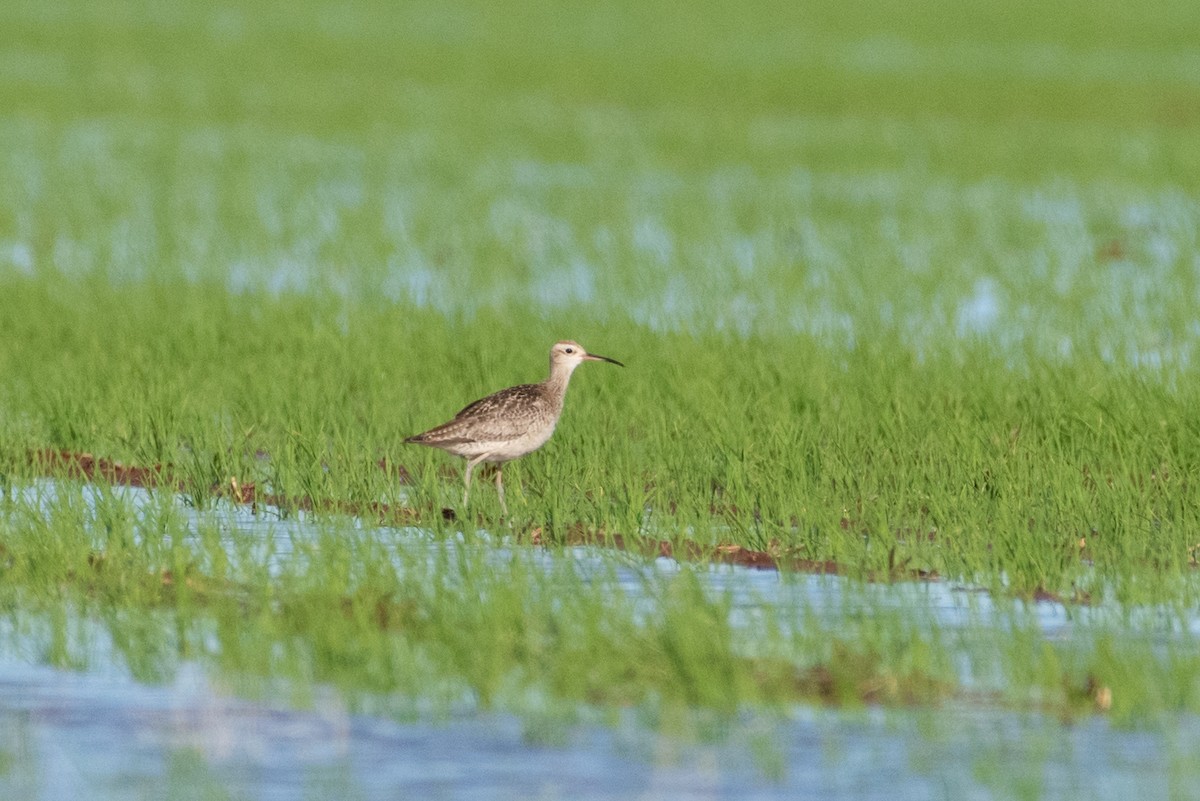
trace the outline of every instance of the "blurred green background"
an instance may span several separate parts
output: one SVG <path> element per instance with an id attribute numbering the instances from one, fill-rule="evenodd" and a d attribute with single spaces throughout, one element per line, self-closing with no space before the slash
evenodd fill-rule
<path id="1" fill-rule="evenodd" d="M 631 321 L 653 329 L 803 332 L 841 348 L 867 339 L 944 349 L 963 334 L 1050 356 L 1096 351 L 1110 360 L 1190 360 L 1197 334 L 1197 183 L 1200 173 L 1200 7 L 1190 2 L 1029 2 L 571 3 L 47 3 L 10 0 L 0 12 L 0 281 L 22 274 L 219 284 L 239 292 L 301 291 L 432 307 L 456 316 L 485 308 L 541 317 L 560 309 L 601 322 Z"/>

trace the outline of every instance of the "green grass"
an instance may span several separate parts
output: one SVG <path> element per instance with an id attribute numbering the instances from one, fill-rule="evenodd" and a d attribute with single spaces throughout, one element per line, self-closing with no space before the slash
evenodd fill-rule
<path id="1" fill-rule="evenodd" d="M 972 695 L 950 664 L 977 663 L 991 700 L 1074 714 L 1107 686 L 1120 719 L 1196 709 L 1194 617 L 1200 498 L 1196 193 L 1200 185 L 1195 3 L 997 3 L 982 9 L 925 0 L 908 4 L 766 3 L 695 9 L 668 4 L 271 4 L 6 3 L 0 11 L 0 416 L 0 470 L 8 492 L 0 535 L 0 584 L 9 619 L 45 623 L 52 633 L 38 659 L 85 668 L 77 619 L 102 619 L 137 676 L 157 681 L 186 653 L 248 681 L 331 682 L 366 705 L 428 695 L 516 707 L 528 691 L 609 708 L 638 703 L 729 711 L 806 700 L 931 704 Z M 258 530 L 224 534 L 210 492 L 236 478 L 277 494 L 343 503 L 409 503 L 436 538 L 507 533 L 490 487 L 480 485 L 471 522 L 442 520 L 459 495 L 458 462 L 400 442 L 488 391 L 543 376 L 549 344 L 566 336 L 627 363 L 625 370 L 590 364 L 576 375 L 555 440 L 507 471 L 513 532 L 562 543 L 581 532 L 762 547 L 839 564 L 853 577 L 896 578 L 920 570 L 982 588 L 1016 612 L 1000 646 L 923 620 L 920 600 L 897 610 L 868 591 L 830 622 L 793 608 L 751 633 L 729 628 L 724 600 L 701 596 L 691 569 L 647 587 L 662 617 L 643 621 L 607 579 L 585 582 L 569 563 L 438 562 L 422 577 L 391 565 L 379 544 L 395 533 L 318 514 L 319 539 L 271 564 L 253 552 Z M 41 447 L 84 451 L 132 464 L 165 466 L 199 516 L 185 517 L 168 493 L 140 512 L 109 493 L 94 508 L 69 492 L 41 506 L 16 493 L 39 473 L 27 456 Z M 1047 592 L 1101 609 L 1075 640 L 1046 641 L 1020 602 Z M 410 487 L 377 469 L 380 458 L 411 471 Z M 1169 644 L 1146 642 L 1145 614 Z"/>
<path id="2" fill-rule="evenodd" d="M 838 353 L 805 335 L 657 333 L 550 315 L 533 325 L 488 314 L 465 324 L 419 308 L 298 296 L 239 296 L 208 287 L 175 294 L 153 286 L 63 285 L 51 292 L 37 279 L 9 280 L 4 395 L 11 410 L 3 430 L 7 468 L 14 477 L 35 474 L 26 453 L 42 446 L 91 452 L 133 464 L 168 465 L 197 505 L 233 477 L 278 494 L 364 504 L 377 499 L 414 506 L 422 525 L 441 529 L 441 507 L 459 505 L 461 462 L 402 443 L 404 436 L 431 426 L 487 390 L 543 375 L 545 344 L 565 329 L 630 362 L 626 370 L 590 365 L 576 376 L 561 429 L 548 447 L 510 467 L 515 530 L 539 526 L 548 539 L 565 539 L 579 526 L 601 533 L 732 543 L 836 562 L 863 574 L 924 570 L 1025 596 L 1035 592 L 1158 603 L 1176 598 L 1193 570 L 1200 504 L 1196 494 L 1198 389 L 1181 369 L 1130 368 L 1095 358 L 1033 362 L 1017 367 L 982 343 L 961 343 L 918 359 L 881 343 Z M 481 483 L 474 501 L 483 522 L 499 520 L 492 488 Z M 407 467 L 415 481 L 407 488 L 376 466 L 380 459 Z"/>

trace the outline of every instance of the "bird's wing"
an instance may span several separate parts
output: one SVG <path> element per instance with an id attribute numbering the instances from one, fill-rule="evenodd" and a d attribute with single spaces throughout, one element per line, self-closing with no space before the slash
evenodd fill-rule
<path id="1" fill-rule="evenodd" d="M 440 446 L 473 442 L 509 439 L 522 433 L 528 428 L 530 420 L 542 418 L 552 413 L 548 407 L 549 403 L 538 385 L 528 384 L 509 388 L 477 400 L 460 410 L 453 419 L 434 428 L 410 438 L 405 441 Z"/>
<path id="2" fill-rule="evenodd" d="M 454 421 L 496 416 L 507 416 L 521 408 L 538 408 L 545 402 L 536 384 L 517 385 L 497 392 L 475 401 L 462 409 L 456 414 Z"/>

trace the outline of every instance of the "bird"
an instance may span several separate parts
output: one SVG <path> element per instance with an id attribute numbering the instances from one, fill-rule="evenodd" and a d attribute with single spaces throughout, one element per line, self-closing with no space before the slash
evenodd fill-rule
<path id="1" fill-rule="evenodd" d="M 573 371 L 585 361 L 602 361 L 624 367 L 621 361 L 588 352 L 576 341 L 562 340 L 551 347 L 549 376 L 543 382 L 509 387 L 475 401 L 458 412 L 452 420 L 405 439 L 405 443 L 425 445 L 465 458 L 463 506 L 468 504 L 473 470 L 481 463 L 488 462 L 496 465 L 495 481 L 502 512 L 507 515 L 502 478 L 502 465 L 539 449 L 551 438 L 561 414 L 566 390 Z"/>

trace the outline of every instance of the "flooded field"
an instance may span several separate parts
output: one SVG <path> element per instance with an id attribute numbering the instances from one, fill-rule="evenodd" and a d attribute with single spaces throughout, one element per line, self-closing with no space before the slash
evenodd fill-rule
<path id="1" fill-rule="evenodd" d="M 6 0 L 0 17 L 0 799 L 515 798 L 1197 798 L 1200 702 L 1200 293 L 1199 4 L 995 1 L 677 3 L 563 0 L 258 3 Z M 505 468 L 508 515 L 485 477 L 464 509 L 461 464 L 404 440 L 486 393 L 545 376 L 547 347 L 569 338 L 625 363 L 625 370 L 579 371 L 552 442 Z"/>

